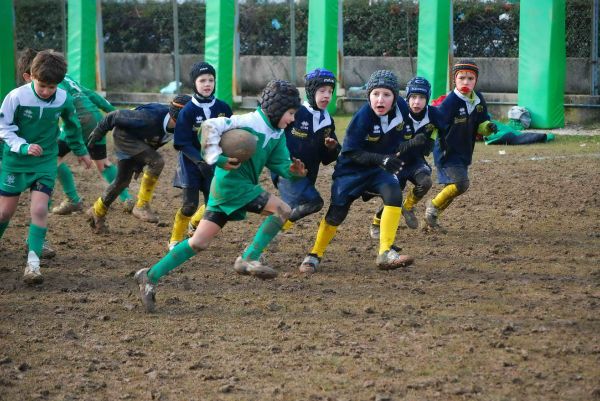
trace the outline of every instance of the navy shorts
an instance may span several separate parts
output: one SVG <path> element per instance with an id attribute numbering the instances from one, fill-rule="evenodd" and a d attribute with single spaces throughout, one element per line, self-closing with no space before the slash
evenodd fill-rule
<path id="1" fill-rule="evenodd" d="M 91 160 L 103 160 L 107 158 L 107 150 L 106 143 L 102 144 L 97 142 L 92 148 L 87 147 Z M 68 145 L 66 141 L 58 139 L 58 145 L 59 151 L 58 156 L 62 158 L 71 152 L 71 150 Z"/>
<path id="2" fill-rule="evenodd" d="M 212 179 L 212 173 L 210 177 L 206 177 L 201 173 L 200 169 L 181 152 L 178 152 L 178 163 L 173 182 L 173 186 L 179 188 L 186 188 L 199 190 L 206 196 L 210 191 L 210 187 Z M 214 175 L 214 166 L 212 169 Z"/>
<path id="3" fill-rule="evenodd" d="M 468 166 L 464 165 L 436 165 L 438 180 L 439 184 L 450 184 L 457 183 L 469 180 L 468 175 Z"/>
<path id="4" fill-rule="evenodd" d="M 331 190 L 331 204 L 337 206 L 343 206 L 352 202 L 364 193 L 380 193 L 380 187 L 387 185 L 399 186 L 399 181 L 397 176 L 379 168 L 362 171 L 358 171 L 350 174 L 334 177 Z"/>
<path id="5" fill-rule="evenodd" d="M 401 188 L 405 188 L 407 181 L 415 182 L 415 177 L 419 174 L 426 174 L 431 176 L 432 170 L 425 160 L 421 160 L 413 163 L 407 167 L 403 167 L 403 168 L 397 176 L 400 182 Z"/>
<path id="6" fill-rule="evenodd" d="M 321 199 L 321 195 L 317 190 L 311 180 L 306 177 L 296 180 L 289 180 L 282 177 L 278 177 L 277 182 L 277 187 L 280 193 L 281 199 L 293 209 L 302 204 L 308 203 L 317 199 Z"/>

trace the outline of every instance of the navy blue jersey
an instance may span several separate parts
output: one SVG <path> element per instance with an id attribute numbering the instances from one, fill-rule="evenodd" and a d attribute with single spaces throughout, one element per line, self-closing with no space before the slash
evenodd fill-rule
<path id="1" fill-rule="evenodd" d="M 229 117 L 233 114 L 231 108 L 223 101 L 216 99 L 206 103 L 200 103 L 196 98 L 192 98 L 192 100 L 185 105 L 178 115 L 173 142 L 175 149 L 182 151 L 185 155 L 189 155 L 197 160 L 202 160 L 200 153 L 200 144 L 198 136 L 202 122 L 209 118 L 224 117 Z"/>
<path id="2" fill-rule="evenodd" d="M 375 115 L 368 102 L 354 115 L 347 129 L 341 152 L 333 176 L 334 177 L 361 171 L 380 169 L 380 166 L 367 166 L 357 163 L 347 156 L 347 152 L 362 151 L 381 154 L 393 154 L 406 135 L 411 135 L 409 120 L 409 109 L 404 99 L 399 99 L 396 108 L 386 115 L 382 117 Z"/>
<path id="3" fill-rule="evenodd" d="M 411 139 L 417 134 L 422 133 L 426 135 L 430 140 L 434 141 L 437 136 L 443 135 L 444 127 L 443 117 L 437 108 L 427 105 L 426 110 L 422 119 L 418 121 L 411 116 L 409 117 L 408 122 L 410 125 L 410 129 L 407 129 L 407 134 L 403 137 L 403 141 L 407 141 Z M 400 159 L 404 161 L 408 165 L 418 161 L 423 161 L 425 155 L 429 153 L 431 149 L 429 143 L 420 148 L 413 149 L 401 155 Z"/>
<path id="4" fill-rule="evenodd" d="M 119 130 L 126 135 L 143 141 L 155 148 L 162 146 L 172 138 L 171 134 L 167 132 L 167 125 L 170 118 L 169 113 L 169 107 L 165 105 L 157 103 L 150 103 L 136 107 L 134 110 L 118 110 L 108 113 L 98 124 L 97 129 L 104 133 L 114 129 Z"/>
<path id="5" fill-rule="evenodd" d="M 478 126 L 485 121 L 489 120 L 489 116 L 485 100 L 480 92 L 475 92 L 478 98 L 473 105 L 468 105 L 466 101 L 460 98 L 454 89 L 443 101 L 438 108 L 447 129 L 439 136 L 434 149 L 434 156 L 436 164 L 447 165 L 463 165 L 467 166 L 471 164 Z"/>
<path id="6" fill-rule="evenodd" d="M 308 170 L 307 177 L 314 185 L 318 174 L 321 162 L 326 165 L 336 160 L 341 148 L 340 144 L 335 149 L 330 149 L 325 146 L 325 138 L 329 137 L 337 140 L 334 122 L 328 112 L 324 111 L 322 121 L 321 119 L 321 111 L 312 109 L 306 102 L 295 114 L 295 121 L 293 125 L 285 130 L 287 147 L 291 157 L 299 159 L 304 163 L 305 167 Z"/>

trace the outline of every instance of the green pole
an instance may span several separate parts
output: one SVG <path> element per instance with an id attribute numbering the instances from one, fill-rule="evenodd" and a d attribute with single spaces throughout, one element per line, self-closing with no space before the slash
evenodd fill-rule
<path id="1" fill-rule="evenodd" d="M 68 35 L 67 58 L 69 74 L 77 81 L 81 83 L 84 87 L 92 88 L 96 88 L 96 1 L 92 0 L 76 1 L 72 0 L 68 2 Z"/>
<path id="2" fill-rule="evenodd" d="M 566 7 L 565 0 L 522 0 L 520 4 L 519 62 L 518 77 L 518 104 L 530 111 L 532 119 L 532 127 L 539 128 L 554 128 L 564 126 L 564 94 L 566 67 L 565 25 L 566 17 Z"/>
<path id="3" fill-rule="evenodd" d="M 205 47 L 205 61 L 213 65 L 217 74 L 216 91 L 215 96 L 232 106 L 233 102 L 232 86 L 233 82 L 233 65 L 234 45 L 235 23 L 235 9 L 237 1 L 233 0 L 223 0 L 219 1 L 206 1 Z"/>
<path id="4" fill-rule="evenodd" d="M 6 95 L 16 86 L 15 53 L 15 18 L 13 4 L 13 0 L 0 0 L 0 38 L 4 38 L 0 43 L 0 98 L 3 100 Z"/>
<path id="5" fill-rule="evenodd" d="M 448 65 L 450 30 L 451 0 L 420 0 L 419 5 L 418 40 L 418 48 L 417 75 L 422 76 L 429 80 L 432 86 L 432 99 L 447 93 L 448 71 Z"/>
<path id="6" fill-rule="evenodd" d="M 324 68 L 330 71 L 337 76 L 338 14 L 338 0 L 309 0 L 309 7 L 306 72 L 316 68 Z M 334 91 L 333 97 L 328 107 L 328 111 L 333 114 L 336 112 L 336 92 Z"/>

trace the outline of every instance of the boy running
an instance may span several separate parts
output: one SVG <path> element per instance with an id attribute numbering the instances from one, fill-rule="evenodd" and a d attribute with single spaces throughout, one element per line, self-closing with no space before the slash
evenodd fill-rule
<path id="1" fill-rule="evenodd" d="M 204 212 L 209 193 L 214 171 L 214 167 L 207 164 L 201 157 L 201 148 L 198 135 L 202 122 L 208 119 L 216 117 L 229 117 L 233 114 L 231 108 L 224 102 L 214 97 L 215 89 L 216 72 L 213 66 L 205 62 L 201 62 L 193 65 L 190 72 L 190 79 L 194 87 L 194 94 L 192 98 L 181 111 L 177 120 L 173 142 L 174 148 L 179 151 L 178 158 L 178 165 L 173 184 L 174 186 L 182 189 L 183 203 L 176 213 L 169 243 L 169 250 L 183 240 L 190 224 L 191 230 L 195 229 Z M 203 194 L 204 202 L 199 209 L 199 191 Z M 196 217 L 195 221 L 191 223 L 192 216 Z"/>
<path id="2" fill-rule="evenodd" d="M 301 160 L 307 169 L 307 177 L 292 180 L 272 174 L 273 181 L 280 193 L 282 200 L 292 208 L 288 221 L 283 225 L 283 230 L 289 230 L 295 221 L 321 210 L 324 202 L 315 186 L 319 170 L 320 164 L 327 165 L 336 160 L 341 148 L 336 137 L 334 121 L 326 109 L 331 100 L 336 81 L 334 74 L 325 69 L 318 68 L 305 75 L 305 84 L 307 100 L 296 113 L 293 127 L 288 127 L 285 132 L 287 146 L 291 156 Z"/>
<path id="3" fill-rule="evenodd" d="M 118 173 L 115 179 L 87 212 L 88 220 L 95 233 L 102 233 L 108 230 L 105 220 L 108 209 L 120 193 L 128 187 L 135 173 L 136 178 L 144 170 L 136 204 L 132 211 L 133 215 L 141 220 L 154 223 L 158 222 L 158 216 L 149 208 L 156 184 L 164 166 L 164 161 L 157 149 L 169 142 L 172 138 L 178 114 L 191 98 L 187 95 L 177 95 L 171 102 L 169 106 L 157 103 L 151 103 L 140 106 L 133 110 L 118 110 L 107 114 L 89 136 L 88 147 L 93 148 L 97 142 L 103 138 L 109 130 L 113 130 L 113 136 L 115 152 L 118 160 Z"/>
<path id="4" fill-rule="evenodd" d="M 273 278 L 277 275 L 277 271 L 259 261 L 260 255 L 288 218 L 292 209 L 276 196 L 268 193 L 259 185 L 259 177 L 265 166 L 282 177 L 305 176 L 306 171 L 302 162 L 296 158 L 292 163 L 285 141 L 284 129 L 294 121 L 294 114 L 300 106 L 299 92 L 291 83 L 281 80 L 275 80 L 268 83 L 261 95 L 259 108 L 251 113 L 224 118 L 209 119 L 203 123 L 201 140 L 204 158 L 208 164 L 217 164 L 205 213 L 192 237 L 181 241 L 164 257 L 152 267 L 139 270 L 134 276 L 139 288 L 142 302 L 147 312 L 154 312 L 156 286 L 160 278 L 179 266 L 199 252 L 206 249 L 212 240 L 222 229 L 228 221 L 244 220 L 247 212 L 263 214 L 267 216 L 259 228 L 252 242 L 234 264 L 234 269 L 238 274 L 251 275 L 264 279 Z M 240 128 L 248 131 L 257 138 L 257 149 L 250 159 L 240 163 L 237 159 L 225 157 L 218 144 L 223 131 Z"/>
<path id="5" fill-rule="evenodd" d="M 43 282 L 43 277 L 40 271 L 40 258 L 47 229 L 48 203 L 53 190 L 57 168 L 59 125 L 59 117 L 63 121 L 65 129 L 65 140 L 81 162 L 85 163 L 88 169 L 92 164 L 81 136 L 81 128 L 76 116 L 72 100 L 63 89 L 58 88 L 58 84 L 64 79 L 67 67 L 65 59 L 61 54 L 51 51 L 43 51 L 34 57 L 31 67 L 31 82 L 13 90 L 5 97 L 0 110 L 0 139 L 4 140 L 2 170 L 0 174 L 0 239 L 16 210 L 21 193 L 29 189 L 31 193 L 30 208 L 31 220 L 27 242 L 28 246 L 27 263 L 24 274 L 24 281 L 28 284 L 38 284 Z"/>
<path id="6" fill-rule="evenodd" d="M 425 144 L 406 151 L 400 158 L 404 163 L 403 169 L 397 174 L 402 190 L 409 180 L 414 185 L 408 192 L 402 206 L 402 214 L 408 227 L 412 229 L 418 228 L 418 220 L 414 212 L 415 205 L 422 199 L 432 186 L 431 175 L 432 171 L 425 158 L 433 148 L 434 142 L 442 128 L 441 117 L 437 109 L 428 105 L 431 94 L 431 85 L 427 79 L 420 77 L 414 77 L 406 85 L 406 101 L 409 107 L 409 123 L 412 130 L 412 135 L 406 135 L 400 146 L 403 147 L 407 141 L 419 134 L 425 135 L 426 139 Z M 383 208 L 380 208 L 374 217 L 370 232 L 372 238 L 379 239 L 380 227 L 380 221 Z"/>
<path id="7" fill-rule="evenodd" d="M 476 134 L 487 136 L 497 131 L 495 124 L 491 122 L 483 95 L 474 89 L 478 79 L 479 67 L 471 60 L 460 60 L 453 67 L 455 88 L 438 107 L 447 127 L 446 131 L 436 140 L 433 152 L 434 160 L 438 174 L 438 181 L 445 186 L 431 201 L 426 210 L 425 218 L 429 227 L 437 229 L 439 214 L 448 207 L 455 198 L 467 191 L 469 184 L 468 170 L 471 163 L 475 144 Z"/>

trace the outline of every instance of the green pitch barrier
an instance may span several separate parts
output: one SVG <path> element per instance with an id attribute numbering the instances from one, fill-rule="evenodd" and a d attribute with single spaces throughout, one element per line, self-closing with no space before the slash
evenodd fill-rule
<path id="1" fill-rule="evenodd" d="M 235 28 L 235 14 L 236 0 L 222 0 L 220 1 L 206 1 L 205 47 L 205 53 L 204 57 L 205 61 L 213 65 L 217 75 L 215 96 L 232 106 L 233 102 L 232 90 L 233 78 L 234 36 Z"/>
<path id="2" fill-rule="evenodd" d="M 448 74 L 448 66 L 450 21 L 452 4 L 451 0 L 420 0 L 419 5 L 418 44 L 418 52 L 417 75 L 424 77 L 429 80 L 432 86 L 432 100 L 441 95 L 446 94 L 447 90 Z"/>
<path id="3" fill-rule="evenodd" d="M 0 0 L 0 37 L 5 39 L 0 42 L 0 95 L 1 101 L 16 86 L 15 47 L 15 42 L 14 37 L 15 33 L 15 18 L 13 4 L 13 0 Z"/>
<path id="4" fill-rule="evenodd" d="M 90 88 L 96 88 L 96 1 L 68 1 L 68 25 L 67 30 L 68 34 L 67 53 L 68 71 L 71 76 L 85 87 Z"/>
<path id="5" fill-rule="evenodd" d="M 306 72 L 310 71 L 316 68 L 325 68 L 332 72 L 337 76 L 337 65 L 338 5 L 338 0 L 324 0 L 316 1 L 309 1 L 308 33 L 307 42 L 307 55 Z M 331 101 L 327 108 L 330 113 L 334 114 L 336 110 L 336 93 L 335 90 Z"/>
<path id="6" fill-rule="evenodd" d="M 530 111 L 532 119 L 532 127 L 539 128 L 554 128 L 564 126 L 564 93 L 566 66 L 565 27 L 565 17 L 566 9 L 565 0 L 521 0 L 520 7 L 518 101 L 519 106 L 525 107 Z"/>

